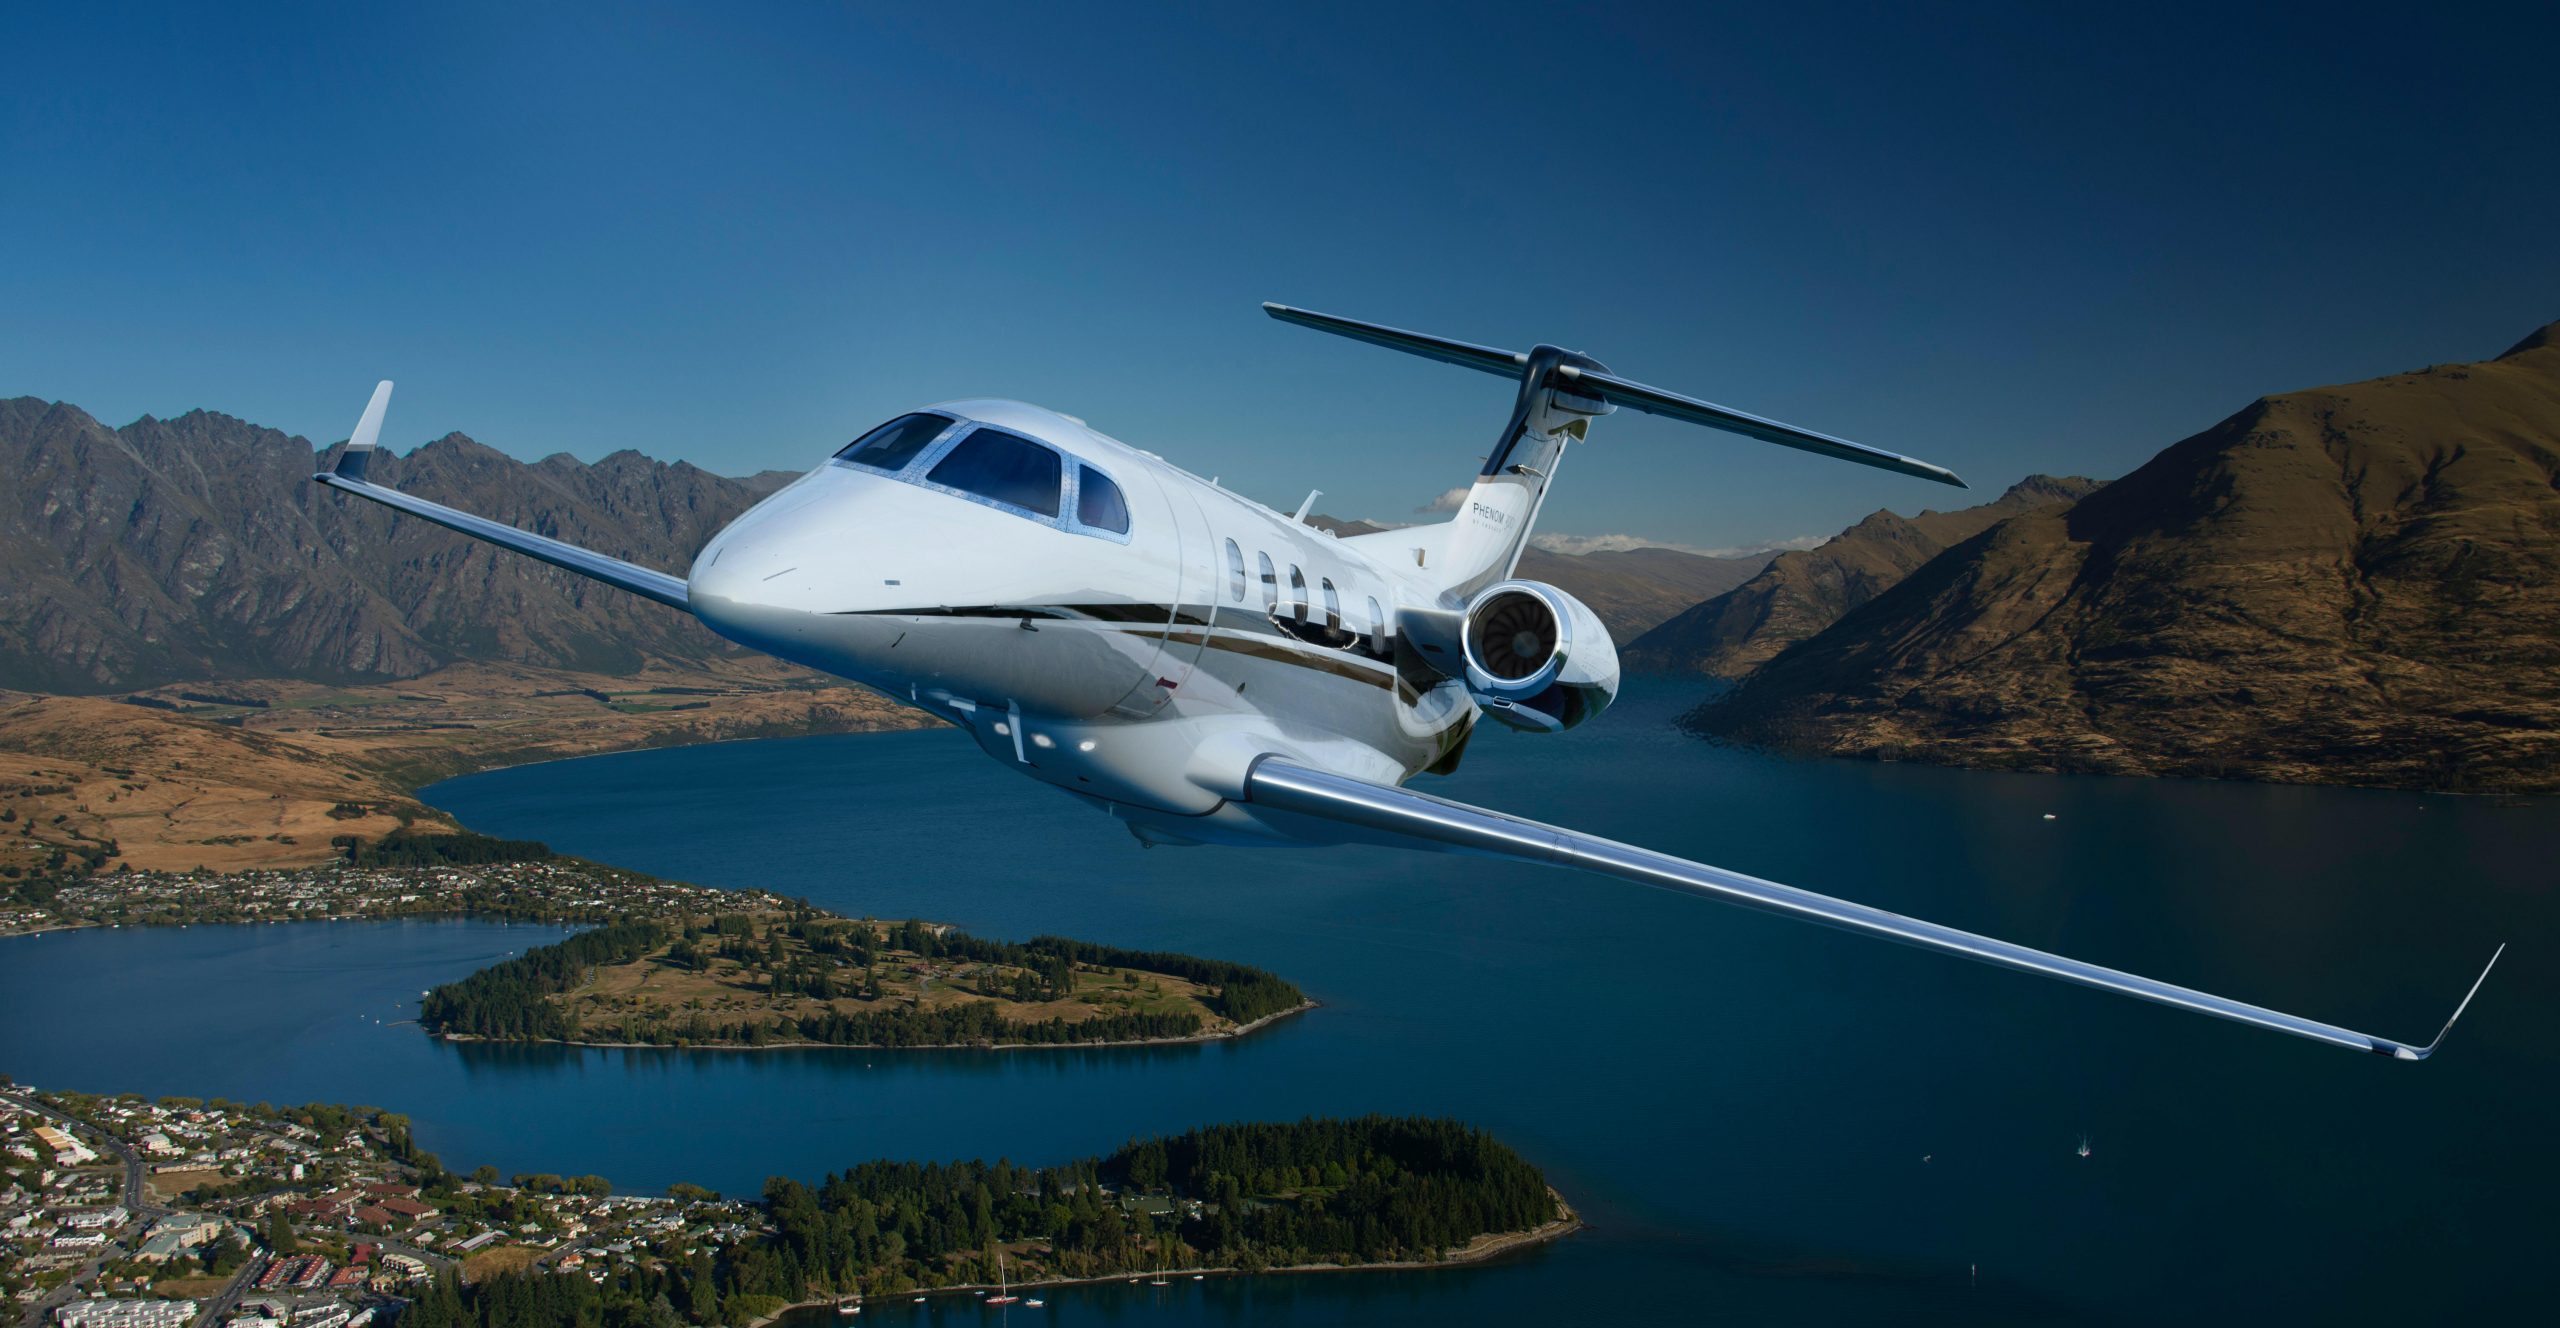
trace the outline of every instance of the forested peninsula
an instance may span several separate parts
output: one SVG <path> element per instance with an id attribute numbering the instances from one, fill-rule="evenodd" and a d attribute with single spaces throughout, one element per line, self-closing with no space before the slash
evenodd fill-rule
<path id="1" fill-rule="evenodd" d="M 1013 1287 L 1127 1275 L 1281 1271 L 1434 1264 L 1478 1259 L 1571 1232 L 1579 1223 L 1533 1165 L 1479 1129 L 1443 1119 L 1372 1117 L 1216 1126 L 1128 1145 L 1110 1155 L 1040 1169 L 999 1162 L 866 1163 L 812 1185 L 777 1177 L 764 1187 L 761 1231 L 724 1249 L 629 1265 L 604 1278 L 541 1269 L 470 1283 L 440 1277 L 402 1317 L 403 1328 L 526 1328 L 541 1323 L 633 1328 L 760 1320 L 796 1302 L 994 1285 L 999 1251 Z"/>
<path id="2" fill-rule="evenodd" d="M 781 908 L 624 918 L 534 950 L 431 991 L 421 1003 L 420 1023 L 446 1038 L 617 1045 L 760 1047 L 811 1045 L 893 1048 L 1027 1046 L 1175 1041 L 1230 1036 L 1312 1004 L 1298 988 L 1270 973 L 1240 964 L 1043 936 L 1024 942 L 987 941 L 935 923 L 845 919 L 804 904 Z"/>

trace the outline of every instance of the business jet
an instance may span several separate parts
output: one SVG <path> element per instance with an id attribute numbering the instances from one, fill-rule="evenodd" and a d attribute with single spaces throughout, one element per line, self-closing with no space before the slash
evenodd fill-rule
<path id="1" fill-rule="evenodd" d="M 1637 383 L 1583 354 L 1544 344 L 1521 353 L 1269 304 L 1273 318 L 1515 381 L 1514 408 L 1452 519 L 1437 525 L 1339 537 L 1306 522 L 1310 500 L 1286 516 L 1062 414 L 1006 399 L 956 400 L 906 413 L 871 430 L 725 527 L 680 578 L 367 482 L 392 386 L 383 381 L 321 483 L 690 613 L 726 639 L 875 689 L 960 727 L 995 761 L 1119 819 L 1146 845 L 1385 844 L 1551 864 L 1674 890 L 2402 1060 L 2428 1058 L 2486 980 L 2487 966 L 2433 1042 L 2401 1043 L 1403 788 L 1410 778 L 1454 771 L 1483 719 L 1537 735 L 1569 729 L 1603 712 L 1620 689 L 1618 654 L 1599 618 L 1569 593 L 1514 573 L 1569 444 L 1583 442 L 1592 421 L 1621 407 L 1962 488 L 1942 467 Z"/>

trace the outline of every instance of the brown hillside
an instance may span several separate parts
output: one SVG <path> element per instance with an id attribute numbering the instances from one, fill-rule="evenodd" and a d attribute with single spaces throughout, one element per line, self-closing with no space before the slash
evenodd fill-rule
<path id="1" fill-rule="evenodd" d="M 1695 731 L 1813 751 L 2023 768 L 2474 789 L 2560 789 L 2560 347 L 2547 327 L 2498 359 L 2263 399 L 2069 508 L 2015 517 L 1947 553 L 1830 629 L 1775 658 L 1732 695 L 1689 716 Z"/>
<path id="2" fill-rule="evenodd" d="M 633 677 L 575 674 L 505 665 L 461 665 L 397 684 L 341 688 L 285 679 L 183 684 L 116 699 L 0 692 L 0 875 L 49 868 L 59 849 L 64 866 L 230 869 L 308 864 L 329 859 L 333 836 L 378 837 L 408 820 L 428 829 L 453 829 L 452 823 L 408 792 L 430 780 L 495 766 L 626 749 L 756 737 L 920 727 L 932 720 L 856 687 L 809 684 L 798 672 L 768 661 L 747 660 L 700 669 L 651 668 Z"/>
<path id="3" fill-rule="evenodd" d="M 1765 570 L 1736 588 L 1695 605 L 1634 640 L 1625 654 L 1630 667 L 1741 677 L 1795 643 L 1807 639 L 1891 587 L 1938 554 L 2006 518 L 2041 507 L 2067 504 L 2098 488 L 2098 480 L 2033 475 L 2019 482 L 1992 503 L 1946 512 L 1931 510 L 1909 518 L 1881 510 L 1816 548 L 1778 555 Z"/>

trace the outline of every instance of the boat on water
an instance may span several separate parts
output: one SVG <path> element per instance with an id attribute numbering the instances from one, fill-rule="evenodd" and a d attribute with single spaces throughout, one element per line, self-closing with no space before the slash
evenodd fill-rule
<path id="1" fill-rule="evenodd" d="M 2092 1150 L 2088 1135 L 2082 1134 L 2080 1138 L 2076 1151 L 2077 1156 L 2084 1158 L 2090 1157 Z"/>
<path id="2" fill-rule="evenodd" d="M 1022 1302 L 1027 1308 L 1037 1308 L 1045 1306 L 1045 1301 L 1039 1298 L 1029 1298 Z"/>
<path id="3" fill-rule="evenodd" d="M 998 1294 L 986 1298 L 986 1303 L 992 1305 L 1003 1305 L 1017 1303 L 1021 1298 L 1010 1293 L 1008 1287 L 1006 1266 L 1003 1252 L 1000 1247 L 998 1251 L 999 1269 L 999 1283 Z"/>
<path id="4" fill-rule="evenodd" d="M 858 1300 L 846 1299 L 837 1301 L 836 1312 L 840 1317 L 848 1317 L 860 1315 L 863 1311 L 862 1307 Z"/>

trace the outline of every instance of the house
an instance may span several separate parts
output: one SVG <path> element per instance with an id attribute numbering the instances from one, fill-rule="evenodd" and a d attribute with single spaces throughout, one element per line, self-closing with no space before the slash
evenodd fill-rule
<path id="1" fill-rule="evenodd" d="M 153 1263 L 163 1262 L 184 1252 L 187 1247 L 176 1232 L 161 1232 L 149 1236 L 137 1250 L 134 1257 L 141 1261 Z"/>
<path id="2" fill-rule="evenodd" d="M 376 1206 L 396 1215 L 406 1221 L 414 1223 L 432 1220 L 439 1216 L 439 1209 L 412 1198 L 389 1197 L 379 1200 Z"/>
<path id="3" fill-rule="evenodd" d="M 40 1142 L 53 1151 L 57 1163 L 64 1165 L 80 1165 L 97 1159 L 97 1154 L 60 1129 L 49 1125 L 37 1125 L 32 1132 Z"/>

